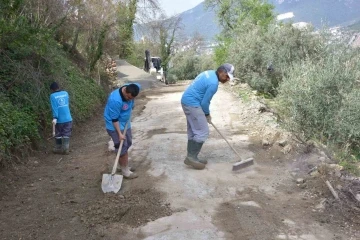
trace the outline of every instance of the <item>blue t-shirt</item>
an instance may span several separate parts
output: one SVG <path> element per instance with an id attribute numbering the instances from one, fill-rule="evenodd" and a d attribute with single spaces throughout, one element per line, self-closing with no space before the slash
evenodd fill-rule
<path id="1" fill-rule="evenodd" d="M 189 86 L 182 95 L 181 102 L 184 105 L 193 107 L 197 107 L 201 106 L 201 107 L 205 114 L 210 114 L 209 105 L 210 107 L 210 102 L 213 96 L 218 90 L 219 81 L 215 70 L 211 70 L 200 73 Z"/>
<path id="2" fill-rule="evenodd" d="M 115 128 L 113 124 L 113 120 L 118 120 L 120 124 L 120 129 L 123 131 L 125 128 L 126 122 L 130 119 L 133 107 L 134 107 L 134 99 L 127 101 L 123 99 L 122 98 L 120 93 L 121 89 L 120 87 L 112 92 L 111 92 L 104 110 L 104 116 L 106 127 L 106 129 L 113 131 L 115 131 Z M 128 129 L 131 128 L 131 124 L 129 121 L 128 128 Z M 136 83 L 135 83 L 139 88 L 140 90 L 140 85 Z M 127 84 L 123 86 L 130 85 L 128 84 Z"/>
<path id="3" fill-rule="evenodd" d="M 59 91 L 55 92 L 50 95 L 50 99 L 52 111 L 53 118 L 57 118 L 57 123 L 63 123 L 70 122 L 73 120 L 72 119 L 69 106 L 69 96 L 67 92 L 65 91 Z"/>

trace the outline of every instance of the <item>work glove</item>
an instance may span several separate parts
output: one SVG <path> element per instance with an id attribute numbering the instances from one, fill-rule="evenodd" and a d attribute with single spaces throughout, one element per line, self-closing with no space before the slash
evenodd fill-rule
<path id="1" fill-rule="evenodd" d="M 210 115 L 206 115 L 207 122 L 210 124 L 212 123 L 211 120 L 211 115 L 209 114 Z"/>

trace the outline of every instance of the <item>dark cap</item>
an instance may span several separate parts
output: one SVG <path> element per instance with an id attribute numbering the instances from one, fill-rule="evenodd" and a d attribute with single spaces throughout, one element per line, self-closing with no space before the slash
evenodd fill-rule
<path id="1" fill-rule="evenodd" d="M 54 91 L 58 89 L 59 89 L 59 85 L 55 82 L 54 82 L 50 85 L 50 89 Z"/>
<path id="2" fill-rule="evenodd" d="M 217 69 L 225 71 L 229 77 L 231 82 L 232 79 L 233 81 L 234 76 L 234 72 L 235 70 L 233 65 L 228 63 L 226 63 L 222 65 Z"/>

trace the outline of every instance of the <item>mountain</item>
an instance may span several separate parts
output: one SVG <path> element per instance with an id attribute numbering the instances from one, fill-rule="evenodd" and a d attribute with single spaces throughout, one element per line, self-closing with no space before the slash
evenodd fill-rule
<path id="1" fill-rule="evenodd" d="M 180 14 L 180 18 L 182 19 L 182 28 L 185 36 L 191 37 L 197 32 L 206 39 L 210 39 L 220 32 L 220 28 L 217 21 L 216 13 L 211 9 L 206 10 L 204 4 L 205 3 L 201 3 L 195 7 Z"/>
<path id="2" fill-rule="evenodd" d="M 343 25 L 342 26 L 351 24 L 360 19 L 360 0 L 270 0 L 269 2 L 275 5 L 275 12 L 279 14 L 289 12 L 293 12 L 294 14 L 293 22 L 308 22 L 312 23 L 315 27 L 319 28 L 324 24 L 330 27 L 339 25 Z"/>
<path id="3" fill-rule="evenodd" d="M 268 2 L 273 4 L 275 7 L 274 11 L 278 14 L 281 14 L 289 12 L 293 12 L 294 16 L 290 21 L 297 22 L 311 22 L 316 28 L 320 28 L 324 24 L 330 27 L 335 26 L 345 26 L 353 24 L 360 20 L 360 0 L 269 0 Z M 207 39 L 212 39 L 216 34 L 220 32 L 220 28 L 218 25 L 216 15 L 213 10 L 205 10 L 204 3 L 201 3 L 195 7 L 180 14 L 183 25 L 183 31 L 186 36 L 193 36 L 195 32 L 197 32 Z"/>

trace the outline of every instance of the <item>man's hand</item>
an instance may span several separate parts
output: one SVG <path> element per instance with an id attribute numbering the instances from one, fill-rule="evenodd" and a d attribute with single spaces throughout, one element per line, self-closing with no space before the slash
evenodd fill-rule
<path id="1" fill-rule="evenodd" d="M 212 123 L 211 120 L 211 115 L 209 114 L 210 115 L 206 115 L 207 122 L 210 124 Z"/>
<path id="2" fill-rule="evenodd" d="M 126 138 L 125 134 L 124 136 L 120 131 L 119 136 L 120 141 L 123 140 L 127 139 Z"/>

